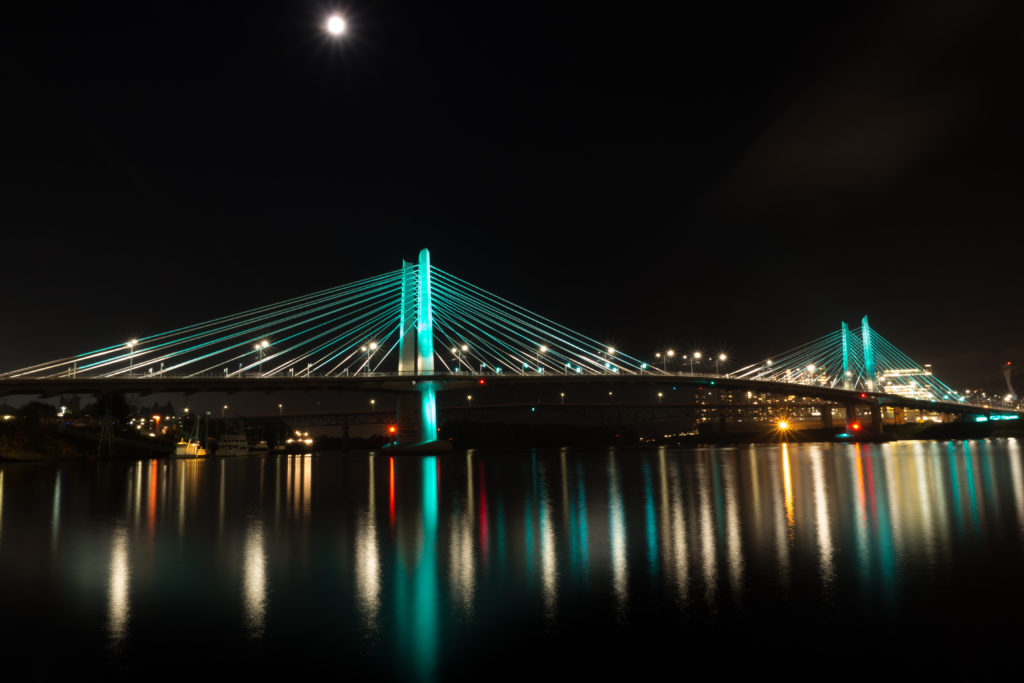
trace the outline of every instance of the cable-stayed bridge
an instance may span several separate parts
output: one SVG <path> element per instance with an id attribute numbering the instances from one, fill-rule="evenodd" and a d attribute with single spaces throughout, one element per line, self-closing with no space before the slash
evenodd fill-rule
<path id="1" fill-rule="evenodd" d="M 837 331 L 760 362 L 727 373 L 671 372 L 572 330 L 431 265 L 425 248 L 416 263 L 403 262 L 397 270 L 293 299 L 11 371 L 0 373 L 0 394 L 129 393 L 315 389 L 392 392 L 397 394 L 399 444 L 428 445 L 437 438 L 437 391 L 486 383 L 491 385 L 620 383 L 625 384 L 683 384 L 813 398 L 849 406 L 870 406 L 873 419 L 882 407 L 915 408 L 960 415 L 980 410 L 869 327 L 866 316 L 853 331 L 844 322 Z M 986 414 L 1017 415 L 1006 407 L 987 407 Z"/>

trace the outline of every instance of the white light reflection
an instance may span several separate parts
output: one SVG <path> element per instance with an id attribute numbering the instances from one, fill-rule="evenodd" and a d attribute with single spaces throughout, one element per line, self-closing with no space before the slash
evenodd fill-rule
<path id="1" fill-rule="evenodd" d="M 705 599 L 709 607 L 713 607 L 717 590 L 717 566 L 714 515 L 711 504 L 711 485 L 708 474 L 708 454 L 704 452 L 698 455 L 696 465 L 698 480 L 699 512 L 699 522 L 701 537 L 701 545 L 702 567 L 705 584 Z"/>
<path id="2" fill-rule="evenodd" d="M 541 482 L 539 520 L 541 575 L 545 608 L 545 615 L 549 624 L 553 624 L 556 614 L 558 582 L 554 534 L 547 482 L 546 470 L 541 467 Z"/>
<path id="3" fill-rule="evenodd" d="M 927 479 L 922 485 L 930 494 L 929 498 L 931 510 L 930 516 L 932 520 L 931 526 L 934 530 L 934 541 L 929 548 L 929 560 L 932 561 L 941 554 L 947 556 L 950 548 L 950 537 L 951 533 L 950 518 L 944 513 L 949 507 L 947 485 L 945 481 L 942 454 L 938 443 L 933 441 L 929 443 Z"/>
<path id="4" fill-rule="evenodd" d="M 184 461 L 177 462 L 178 488 L 178 513 L 177 517 L 178 529 L 178 535 L 179 541 L 184 538 L 185 516 L 186 490 L 185 482 Z"/>
<path id="5" fill-rule="evenodd" d="M 901 472 L 896 469 L 906 469 L 907 461 L 901 457 L 898 463 L 894 457 L 894 448 L 892 444 L 881 444 L 883 473 L 885 477 L 886 496 L 889 515 L 889 523 L 892 549 L 898 557 L 902 557 L 905 549 L 903 510 L 899 502 L 909 500 L 910 493 L 903 484 L 904 479 Z M 909 481 L 910 477 L 905 478 Z"/>
<path id="6" fill-rule="evenodd" d="M 137 531 L 140 527 L 142 516 L 142 509 L 143 481 L 142 462 L 138 461 L 133 465 L 134 481 L 132 482 L 133 488 L 133 495 L 131 496 L 132 506 L 131 510 L 133 523 L 132 528 Z"/>
<path id="7" fill-rule="evenodd" d="M 243 558 L 243 600 L 245 612 L 245 625 L 250 638 L 261 638 L 264 631 L 267 602 L 267 585 L 265 543 L 262 519 L 252 517 L 248 523 Z"/>
<path id="8" fill-rule="evenodd" d="M 473 470 L 472 451 L 466 451 L 466 508 L 460 513 L 458 506 L 454 506 L 450 523 L 451 531 L 449 542 L 449 579 L 454 602 L 459 605 L 467 617 L 472 614 L 475 585 L 475 573 L 473 532 L 474 510 Z"/>
<path id="9" fill-rule="evenodd" d="M 828 506 L 828 500 L 823 463 L 823 456 L 820 446 L 810 446 L 810 455 L 817 536 L 819 571 L 823 587 L 827 592 L 831 592 L 834 580 L 834 552 L 831 534 L 831 523 Z"/>
<path id="10" fill-rule="evenodd" d="M 380 606 L 381 578 L 376 523 L 374 474 L 374 454 L 369 454 L 368 503 L 366 512 L 361 514 L 357 531 L 355 577 L 359 608 L 363 615 L 367 630 L 372 633 L 377 632 L 377 622 Z"/>
<path id="11" fill-rule="evenodd" d="M 218 471 L 219 484 L 218 495 L 218 536 L 223 538 L 226 512 L 226 463 L 225 459 L 220 459 Z"/>
<path id="12" fill-rule="evenodd" d="M 730 453 L 726 456 L 721 458 L 725 499 L 726 523 L 726 545 L 729 570 L 730 586 L 733 597 L 737 600 L 742 596 L 744 563 L 743 556 L 743 547 L 739 520 L 736 470 L 734 461 L 735 453 Z"/>
<path id="13" fill-rule="evenodd" d="M 1007 448 L 1010 461 L 1011 476 L 1014 495 L 1015 506 L 1017 511 L 1018 525 L 1021 531 L 1024 532 L 1024 466 L 1022 468 L 1020 443 L 1017 438 L 1009 438 L 1007 441 Z"/>
<path id="14" fill-rule="evenodd" d="M 287 487 L 291 500 L 291 510 L 294 519 L 304 521 L 308 520 L 311 508 L 311 473 L 312 459 L 311 454 L 293 456 L 286 475 L 288 479 Z"/>
<path id="15" fill-rule="evenodd" d="M 128 551 L 128 537 L 126 529 L 120 525 L 114 530 L 111 542 L 111 552 L 108 579 L 107 629 L 110 647 L 116 650 L 126 637 L 130 612 L 130 583 L 131 569 Z"/>
<path id="16" fill-rule="evenodd" d="M 936 528 L 931 498 L 932 494 L 928 481 L 931 467 L 931 460 L 925 452 L 925 445 L 921 442 L 916 442 L 908 447 L 913 449 L 913 453 L 909 459 L 914 469 L 915 476 L 913 480 L 916 487 L 918 510 L 920 517 L 919 527 L 923 537 L 923 546 L 930 564 L 934 562 L 936 554 Z"/>
<path id="17" fill-rule="evenodd" d="M 866 578 L 867 569 L 870 565 L 871 555 L 871 550 L 868 540 L 868 517 L 864 475 L 863 455 L 859 444 L 854 444 L 854 457 L 850 460 L 851 472 L 851 479 L 856 482 L 856 517 L 854 529 L 857 562 L 862 578 Z"/>
<path id="18" fill-rule="evenodd" d="M 774 512 L 774 523 L 777 563 L 780 583 L 784 589 L 788 589 L 790 581 L 790 550 L 787 521 L 789 506 L 792 500 L 787 496 L 790 491 L 788 476 L 788 445 L 783 442 L 781 457 L 783 468 L 770 468 L 769 473 L 772 483 L 769 489 L 772 500 L 771 508 Z M 777 476 L 781 481 L 776 480 Z"/>
<path id="19" fill-rule="evenodd" d="M 626 522 L 614 453 L 612 450 L 609 454 L 609 513 L 611 557 L 612 563 L 613 585 L 618 615 L 619 620 L 625 620 L 628 601 L 628 571 L 626 551 Z"/>
<path id="20" fill-rule="evenodd" d="M 665 476 L 665 450 L 663 446 L 659 454 L 659 470 L 661 479 L 663 518 L 670 520 L 665 531 L 671 538 L 671 542 L 663 545 L 670 550 L 667 554 L 673 581 L 680 604 L 685 603 L 688 595 L 689 569 L 688 549 L 686 535 L 686 523 L 682 501 L 682 490 L 680 480 L 678 460 L 673 457 L 668 470 L 668 483 Z"/>
<path id="21" fill-rule="evenodd" d="M 62 474 L 59 470 L 56 474 L 54 489 L 52 508 L 51 529 L 51 552 L 56 552 L 58 542 L 61 501 L 61 488 Z"/>

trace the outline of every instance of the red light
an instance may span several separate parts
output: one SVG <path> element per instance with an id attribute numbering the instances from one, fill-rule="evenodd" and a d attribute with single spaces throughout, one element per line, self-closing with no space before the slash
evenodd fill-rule
<path id="1" fill-rule="evenodd" d="M 861 425 L 858 423 L 854 423 L 850 426 L 852 430 L 856 431 L 860 429 Z"/>
<path id="2" fill-rule="evenodd" d="M 479 385 L 483 385 L 485 384 L 485 380 L 482 378 L 478 380 Z"/>
<path id="3" fill-rule="evenodd" d="M 866 393 L 863 393 L 863 391 L 860 395 L 861 398 L 866 398 Z"/>
<path id="4" fill-rule="evenodd" d="M 396 426 L 391 424 L 388 428 L 389 435 L 390 434 L 395 434 L 396 432 Z"/>

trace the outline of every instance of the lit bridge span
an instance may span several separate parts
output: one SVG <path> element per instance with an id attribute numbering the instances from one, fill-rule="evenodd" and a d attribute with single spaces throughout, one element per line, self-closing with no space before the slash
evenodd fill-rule
<path id="1" fill-rule="evenodd" d="M 866 316 L 854 331 L 844 322 L 838 330 L 766 360 L 725 373 L 673 372 L 663 356 L 661 367 L 594 340 L 432 266 L 425 248 L 416 263 L 405 262 L 395 271 L 282 302 L 11 371 L 0 373 L 0 395 L 18 394 L 214 392 L 313 390 L 393 392 L 396 396 L 399 447 L 426 451 L 437 445 L 437 392 L 479 386 L 559 385 L 566 386 L 598 384 L 713 387 L 718 390 L 794 396 L 847 406 L 848 422 L 854 420 L 858 408 L 871 408 L 872 422 L 880 426 L 879 410 L 888 407 L 964 415 L 1019 417 L 1018 412 L 1005 406 L 975 406 L 870 328 Z"/>

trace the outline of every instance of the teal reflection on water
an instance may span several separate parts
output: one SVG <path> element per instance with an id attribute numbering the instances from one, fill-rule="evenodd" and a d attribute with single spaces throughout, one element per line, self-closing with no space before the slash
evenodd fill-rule
<path id="1" fill-rule="evenodd" d="M 647 565 L 649 575 L 652 581 L 656 581 L 658 574 L 658 533 L 650 468 L 648 461 L 644 459 L 643 464 L 644 498 L 644 505 L 647 551 Z"/>
<path id="2" fill-rule="evenodd" d="M 396 563 L 395 591 L 396 619 L 395 625 L 398 636 L 395 651 L 410 655 L 402 658 L 403 667 L 407 667 L 421 680 L 432 680 L 437 674 L 440 639 L 439 607 L 440 599 L 440 577 L 437 563 L 438 547 L 438 462 L 435 456 L 423 456 L 420 465 L 421 488 L 420 493 L 419 524 L 410 529 L 407 525 L 399 524 L 398 542 L 409 541 L 416 548 L 411 558 L 403 558 L 401 552 Z M 411 534 L 413 538 L 403 538 L 405 533 Z"/>
<path id="3" fill-rule="evenodd" d="M 796 443 L 704 449 L 519 451 L 390 458 L 358 453 L 179 462 L 158 460 L 0 466 L 0 612 L 7 616 L 4 637 L 18 658 L 45 648 L 27 634 L 43 632 L 89 666 L 122 668 L 148 666 L 170 637 L 183 644 L 180 665 L 210 657 L 227 667 L 276 659 L 392 680 L 443 680 L 493 657 L 520 674 L 534 649 L 586 668 L 588 656 L 619 657 L 611 642 L 685 642 L 727 633 L 748 648 L 743 633 L 784 633 L 792 642 L 815 643 L 840 629 L 828 647 L 841 647 L 846 635 L 906 624 L 940 644 L 952 633 L 967 638 L 993 620 L 1011 633 L 1024 608 L 1017 578 L 1024 567 L 1024 454 L 1017 440 L 1008 440 L 871 444 Z M 651 646 L 646 662 L 672 658 Z"/>

